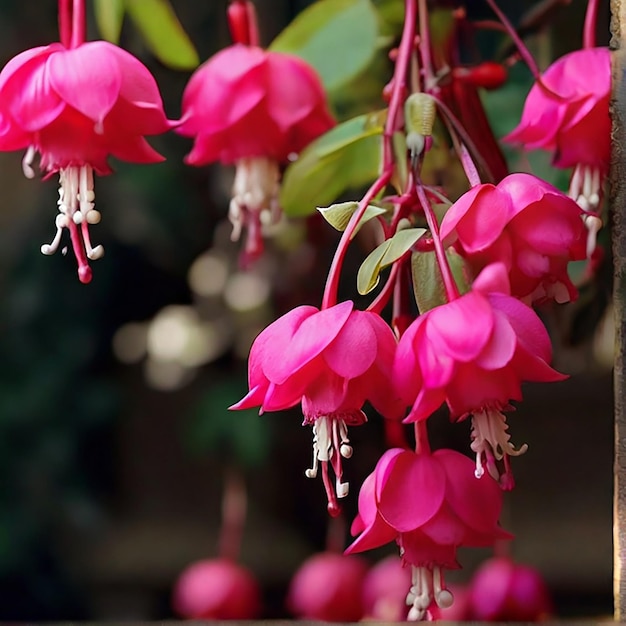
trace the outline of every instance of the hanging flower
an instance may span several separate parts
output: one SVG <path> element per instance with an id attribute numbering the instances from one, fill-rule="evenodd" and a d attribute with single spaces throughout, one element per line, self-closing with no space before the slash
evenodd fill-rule
<path id="1" fill-rule="evenodd" d="M 527 448 L 514 449 L 502 411 L 508 408 L 511 400 L 522 400 L 521 383 L 525 381 L 556 381 L 566 378 L 549 366 L 552 354 L 548 333 L 534 311 L 522 302 L 508 294 L 508 282 L 504 264 L 493 264 L 485 269 L 474 282 L 471 291 L 455 300 L 429 310 L 414 321 L 399 340 L 394 367 L 394 382 L 404 401 L 413 407 L 405 421 L 410 422 L 425 420 L 445 402 L 449 408 L 452 419 L 459 420 L 473 414 L 473 449 L 476 453 L 476 475 L 482 476 L 484 459 L 495 478 L 500 477 L 493 461 L 504 459 L 508 464 L 508 456 L 522 453 Z M 502 486 L 511 489 L 512 483 L 507 464 Z"/>
<path id="2" fill-rule="evenodd" d="M 277 222 L 280 215 L 277 198 L 279 189 L 280 165 L 286 163 L 309 143 L 335 125 L 329 111 L 321 82 L 314 70 L 302 60 L 294 56 L 262 49 L 256 46 L 235 44 L 219 52 L 198 68 L 191 78 L 183 94 L 181 125 L 176 129 L 180 134 L 194 138 L 194 146 L 184 161 L 197 166 L 219 161 L 224 164 L 235 164 L 236 172 L 229 217 L 233 225 L 233 240 L 238 239 L 243 226 L 248 227 L 247 255 L 250 261 L 262 251 L 261 225 Z"/>
<path id="3" fill-rule="evenodd" d="M 496 186 L 489 184 L 477 185 L 461 196 L 448 210 L 441 224 L 441 236 L 446 246 L 454 245 L 457 251 L 465 257 L 476 276 L 487 264 L 500 261 L 504 263 L 508 271 L 512 295 L 530 302 L 553 298 L 558 302 L 566 302 L 577 298 L 577 292 L 568 275 L 568 262 L 586 258 L 586 231 L 581 217 L 583 212 L 577 203 L 546 182 L 530 174 L 516 173 L 506 177 Z"/>
<path id="4" fill-rule="evenodd" d="M 425 619 L 428 607 L 433 603 L 442 608 L 449 607 L 453 601 L 452 595 L 445 585 L 442 569 L 459 568 L 455 554 L 459 547 L 476 547 L 492 545 L 496 540 L 512 538 L 498 524 L 502 501 L 502 492 L 491 478 L 475 479 L 472 460 L 453 450 L 438 450 L 433 453 L 418 454 L 407 450 L 394 448 L 387 451 L 378 462 L 373 473 L 366 478 L 359 493 L 358 514 L 352 525 L 351 534 L 359 536 L 345 551 L 350 554 L 378 547 L 395 540 L 399 546 L 402 560 L 412 571 L 412 584 L 406 602 L 410 605 L 409 620 Z"/>
<path id="5" fill-rule="evenodd" d="M 355 310 L 350 300 L 321 311 L 312 306 L 300 306 L 275 321 L 256 338 L 250 351 L 248 376 L 250 392 L 231 409 L 243 409 L 260 406 L 261 412 L 287 409 L 301 403 L 305 425 L 313 426 L 313 467 L 306 472 L 307 477 L 316 477 L 320 465 L 331 514 L 339 513 L 336 499 L 348 495 L 348 483 L 342 482 L 342 458 L 349 458 L 352 454 L 346 427 L 363 424 L 367 419 L 361 408 L 369 400 L 376 410 L 389 417 L 399 418 L 402 410 L 401 402 L 391 391 L 391 376 L 396 340 L 389 326 L 375 313 Z M 327 471 L 330 462 L 336 477 L 335 491 L 330 485 Z"/>
<path id="6" fill-rule="evenodd" d="M 570 183 L 569 195 L 588 213 L 586 220 L 590 235 L 588 255 L 592 253 L 595 246 L 595 236 L 602 223 L 596 214 L 601 202 L 603 181 L 609 170 L 611 122 L 609 114 L 609 101 L 611 89 L 611 74 L 610 51 L 605 47 L 581 49 L 565 55 L 552 64 L 541 77 L 541 83 L 535 83 L 527 97 L 520 124 L 503 139 L 508 142 L 521 144 L 528 150 L 540 148 L 554 152 L 553 165 L 562 168 L 575 168 Z"/>
<path id="7" fill-rule="evenodd" d="M 32 163 L 36 154 L 40 154 L 40 168 L 49 175 L 58 172 L 60 180 L 56 234 L 52 242 L 41 247 L 43 254 L 52 254 L 59 248 L 63 228 L 69 229 L 81 283 L 88 283 L 93 275 L 87 261 L 102 257 L 103 246 L 92 246 L 88 226 L 100 222 L 100 214 L 94 207 L 94 171 L 102 176 L 111 172 L 107 157 L 140 163 L 154 163 L 164 160 L 147 142 L 143 136 L 162 133 L 170 128 L 155 80 L 145 66 L 128 52 L 108 42 L 93 41 L 69 48 L 59 42 L 25 51 L 10 60 L 0 73 L 0 151 L 27 149 L 22 166 L 27 177 L 35 177 Z"/>

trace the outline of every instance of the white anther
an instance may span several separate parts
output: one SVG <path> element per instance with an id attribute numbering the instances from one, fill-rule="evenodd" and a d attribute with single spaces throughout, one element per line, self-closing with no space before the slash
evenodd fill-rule
<path id="1" fill-rule="evenodd" d="M 55 219 L 55 224 L 58 229 L 65 228 L 69 226 L 69 219 L 67 215 L 63 214 L 58 214 Z"/>
<path id="2" fill-rule="evenodd" d="M 83 214 L 79 211 L 78 211 L 73 214 L 72 219 L 75 224 L 78 225 L 82 223 L 84 218 Z"/>
<path id="3" fill-rule="evenodd" d="M 349 483 L 346 483 L 348 482 L 343 483 L 338 480 L 336 480 L 336 492 L 337 498 L 345 498 L 349 493 Z"/>
<path id="4" fill-rule="evenodd" d="M 98 245 L 92 249 L 88 249 L 87 251 L 87 255 L 89 259 L 94 260 L 101 259 L 104 254 L 104 248 L 102 245 Z"/>
<path id="5" fill-rule="evenodd" d="M 314 467 L 305 470 L 305 476 L 308 478 L 315 478 L 317 475 L 317 463 L 318 462 L 314 461 Z"/>
<path id="6" fill-rule="evenodd" d="M 435 594 L 435 601 L 438 607 L 444 609 L 450 608 L 454 602 L 454 596 L 448 589 L 444 589 L 439 592 Z"/>
<path id="7" fill-rule="evenodd" d="M 85 217 L 87 222 L 92 225 L 98 224 L 101 220 L 101 213 L 94 209 L 92 209 L 87 212 Z"/>
<path id="8" fill-rule="evenodd" d="M 342 444 L 340 448 L 340 453 L 342 457 L 348 459 L 349 457 L 350 459 L 353 454 L 353 447 L 345 444 Z"/>
<path id="9" fill-rule="evenodd" d="M 24 157 L 23 156 L 22 165 L 23 172 L 25 177 L 31 179 L 35 177 L 35 172 L 32 167 L 32 163 L 36 154 L 36 150 L 34 146 L 29 146 Z"/>

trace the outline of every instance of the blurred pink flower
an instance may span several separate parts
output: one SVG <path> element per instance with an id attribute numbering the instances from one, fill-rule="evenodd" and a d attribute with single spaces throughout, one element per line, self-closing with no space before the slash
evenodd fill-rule
<path id="1" fill-rule="evenodd" d="M 248 620 L 258 618 L 261 607 L 261 594 L 257 583 L 251 572 L 240 565 L 225 559 L 214 559 L 195 562 L 184 570 L 176 582 L 173 592 L 173 608 L 176 613 L 185 619 L 235 620 Z"/>
<path id="2" fill-rule="evenodd" d="M 364 605 L 365 618 L 369 620 L 388 622 L 406 621 L 408 609 L 406 602 L 406 591 L 411 585 L 412 576 L 410 567 L 406 567 L 396 555 L 391 555 L 378 562 L 370 568 L 364 580 L 362 593 Z"/>
<path id="3" fill-rule="evenodd" d="M 248 372 L 249 393 L 231 409 L 242 409 L 260 406 L 261 412 L 282 410 L 302 403 L 304 422 L 313 426 L 313 467 L 307 471 L 307 476 L 314 477 L 321 466 L 331 514 L 338 514 L 336 498 L 346 497 L 349 483 L 342 483 L 342 459 L 353 455 L 347 433 L 347 426 L 363 424 L 367 419 L 361 408 L 366 401 L 371 402 L 375 409 L 385 416 L 398 419 L 403 414 L 401 401 L 391 390 L 391 377 L 396 341 L 391 329 L 376 313 L 356 310 L 350 300 L 321 311 L 312 306 L 300 306 L 278 319 L 260 333 L 251 347 Z M 333 467 L 336 478 L 335 492 L 329 485 L 328 463 Z"/>
<path id="4" fill-rule="evenodd" d="M 429 310 L 414 321 L 400 339 L 394 364 L 394 382 L 405 403 L 413 406 L 405 422 L 425 420 L 445 402 L 449 408 L 452 419 L 459 420 L 473 414 L 472 448 L 476 453 L 476 475 L 481 476 L 483 472 L 482 460 L 486 459 L 490 473 L 499 478 L 492 458 L 500 460 L 504 457 L 506 468 L 503 486 L 512 487 L 508 469 L 508 456 L 521 454 L 527 447 L 516 450 L 510 442 L 506 421 L 501 412 L 509 407 L 510 400 L 522 400 L 521 385 L 523 381 L 546 382 L 567 378 L 549 366 L 552 354 L 551 343 L 547 332 L 534 310 L 508 294 L 508 281 L 505 266 L 498 262 L 485 268 L 474 282 L 471 291 L 455 300 Z"/>
<path id="5" fill-rule="evenodd" d="M 108 42 L 94 40 L 69 49 L 58 43 L 25 51 L 10 60 L 0 73 L 0 150 L 7 151 L 28 148 L 22 164 L 25 176 L 34 177 L 32 165 L 35 154 L 40 153 L 40 168 L 48 173 L 60 172 L 59 213 L 56 219 L 57 234 L 52 242 L 41 247 L 43 254 L 51 254 L 58 248 L 63 228 L 68 228 L 78 263 L 78 272 L 81 282 L 88 283 L 93 275 L 86 259 L 96 259 L 103 255 L 103 246 L 92 247 L 87 227 L 100 221 L 100 213 L 94 209 L 93 172 L 103 175 L 111 172 L 107 159 L 112 156 L 122 160 L 141 163 L 152 163 L 164 160 L 147 142 L 143 136 L 163 133 L 171 127 L 164 114 L 162 102 L 156 82 L 146 67 L 128 52 Z"/>
<path id="6" fill-rule="evenodd" d="M 512 295 L 530 302 L 553 298 L 558 302 L 566 302 L 577 298 L 577 292 L 568 275 L 567 266 L 570 261 L 581 260 L 586 257 L 586 231 L 581 217 L 583 212 L 577 203 L 546 182 L 530 174 L 516 173 L 508 176 L 496 186 L 489 184 L 477 185 L 461 196 L 448 210 L 441 224 L 441 236 L 446 246 L 454 245 L 458 252 L 464 256 L 475 274 L 491 263 L 499 261 L 505 263 L 509 276 Z"/>
<path id="7" fill-rule="evenodd" d="M 367 567 L 366 562 L 358 557 L 351 557 L 329 552 L 325 552 L 314 555 L 305 561 L 292 578 L 288 591 L 287 604 L 290 611 L 299 619 L 338 622 L 358 622 L 363 616 L 363 606 L 361 590 Z"/>
<path id="8" fill-rule="evenodd" d="M 334 126 L 335 122 L 329 111 L 321 81 L 312 67 L 297 57 L 241 44 L 234 44 L 220 51 L 198 68 L 191 78 L 183 94 L 181 125 L 176 129 L 180 134 L 194 138 L 194 147 L 184 160 L 191 165 L 202 165 L 216 161 L 237 166 L 229 217 L 234 224 L 233 239 L 237 240 L 243 226 L 249 226 L 247 253 L 251 259 L 262 251 L 261 225 L 277 221 L 280 215 L 277 201 L 280 164 L 285 164 L 313 140 Z"/>
<path id="9" fill-rule="evenodd" d="M 469 597 L 469 618 L 480 621 L 516 621 L 531 622 L 549 618 L 553 611 L 551 598 L 546 584 L 538 571 L 530 566 L 516 563 L 507 557 L 494 557 L 484 562 L 475 573 L 470 584 Z"/>
<path id="10" fill-rule="evenodd" d="M 386 452 L 378 462 L 373 473 L 366 478 L 359 493 L 358 514 L 352 525 L 351 534 L 360 536 L 345 550 L 347 554 L 368 550 L 395 540 L 399 546 L 402 559 L 412 570 L 412 585 L 407 598 L 407 604 L 412 605 L 409 615 L 409 620 L 422 619 L 432 602 L 442 608 L 449 607 L 453 600 L 443 581 L 442 568 L 458 568 L 456 553 L 458 546 L 475 547 L 492 545 L 495 540 L 512 538 L 498 524 L 502 501 L 502 492 L 494 481 L 487 477 L 478 480 L 474 474 L 474 466 L 470 459 L 453 450 L 438 450 L 431 454 L 417 454 L 411 451 L 394 448 Z"/>

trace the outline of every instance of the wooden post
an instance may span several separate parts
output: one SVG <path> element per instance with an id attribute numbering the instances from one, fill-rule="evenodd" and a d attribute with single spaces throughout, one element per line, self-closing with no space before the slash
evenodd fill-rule
<path id="1" fill-rule="evenodd" d="M 626 0 L 611 0 L 611 35 L 613 90 L 611 104 L 611 113 L 613 122 L 610 197 L 613 233 L 615 322 L 616 334 L 614 379 L 615 397 L 615 450 L 614 473 L 614 604 L 615 620 L 626 621 L 626 368 L 626 164 L 625 160 L 626 130 Z"/>

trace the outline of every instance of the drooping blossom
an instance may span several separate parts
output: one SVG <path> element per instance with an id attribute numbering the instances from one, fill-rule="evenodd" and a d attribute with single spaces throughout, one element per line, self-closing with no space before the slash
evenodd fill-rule
<path id="1" fill-rule="evenodd" d="M 557 302 L 566 302 L 577 298 L 577 292 L 568 275 L 567 268 L 570 261 L 583 260 L 586 255 L 586 231 L 581 217 L 583 212 L 579 205 L 553 186 L 530 174 L 516 173 L 508 176 L 497 185 L 481 184 L 474 187 L 460 197 L 446 213 L 441 225 L 441 236 L 446 246 L 454 245 L 457 251 L 464 256 L 475 275 L 487 265 L 494 262 L 504 262 L 508 272 L 512 295 L 532 303 L 553 297 Z"/>
<path id="2" fill-rule="evenodd" d="M 532 622 L 548 619 L 554 610 L 547 585 L 539 572 L 531 566 L 514 562 L 510 557 L 493 557 L 482 564 L 472 578 L 469 590 L 469 606 L 470 618 L 479 621 L 490 621 L 507 622 L 511 621 Z"/>
<path id="3" fill-rule="evenodd" d="M 339 513 L 336 498 L 346 497 L 349 483 L 342 482 L 342 458 L 349 458 L 352 454 L 346 427 L 363 424 L 367 419 L 361 408 L 367 400 L 382 414 L 391 418 L 400 418 L 403 404 L 391 389 L 391 377 L 396 341 L 391 329 L 376 313 L 356 310 L 350 300 L 326 309 L 320 310 L 312 306 L 300 306 L 281 317 L 260 333 L 251 347 L 248 371 L 249 393 L 231 409 L 242 409 L 260 406 L 261 412 L 283 410 L 301 403 L 305 425 L 313 426 L 313 467 L 306 472 L 307 477 L 316 477 L 320 465 L 331 514 Z M 336 476 L 335 491 L 330 485 L 328 473 L 329 462 Z"/>
<path id="4" fill-rule="evenodd" d="M 234 44 L 220 51 L 198 68 L 191 78 L 183 94 L 181 125 L 176 129 L 180 134 L 194 138 L 194 147 L 185 159 L 187 163 L 198 166 L 218 161 L 224 164 L 235 164 L 236 171 L 229 216 L 233 226 L 233 240 L 238 239 L 243 226 L 248 227 L 247 256 L 252 259 L 262 252 L 261 225 L 275 223 L 280 215 L 277 197 L 279 188 L 280 168 L 314 139 L 331 128 L 335 123 L 329 111 L 321 81 L 311 66 L 295 56 L 265 50 L 253 45 Z"/>
<path id="5" fill-rule="evenodd" d="M 498 525 L 502 501 L 502 492 L 490 477 L 475 478 L 473 461 L 457 452 L 447 449 L 418 454 L 407 450 L 394 448 L 387 451 L 378 462 L 373 473 L 366 478 L 359 493 L 358 514 L 352 525 L 351 533 L 358 536 L 345 552 L 350 554 L 378 547 L 395 540 L 399 547 L 403 563 L 412 570 L 412 583 L 406 601 L 410 608 L 408 620 L 418 620 L 426 617 L 429 606 L 433 603 L 442 608 L 449 607 L 453 601 L 452 595 L 445 585 L 442 569 L 459 568 L 455 553 L 459 547 L 478 547 L 491 545 L 498 539 L 509 539 L 510 535 Z"/>
<path id="6" fill-rule="evenodd" d="M 363 617 L 364 611 L 361 591 L 367 568 L 367 563 L 359 557 L 350 556 L 329 552 L 315 554 L 306 560 L 296 572 L 291 580 L 287 597 L 287 607 L 298 619 L 337 622 L 358 622 Z"/>
<path id="7" fill-rule="evenodd" d="M 261 596 L 258 584 L 252 573 L 242 566 L 228 559 L 209 559 L 193 563 L 182 572 L 175 585 L 173 592 L 173 608 L 176 613 L 185 619 L 224 620 L 249 620 L 258 618 L 261 607 Z"/>
<path id="8" fill-rule="evenodd" d="M 453 420 L 460 420 L 472 414 L 472 448 L 476 454 L 476 472 L 479 477 L 483 472 L 483 459 L 493 477 L 500 477 L 493 460 L 504 460 L 506 470 L 502 478 L 504 487 L 512 487 L 508 466 L 508 456 L 522 453 L 526 447 L 516 450 L 511 443 L 502 411 L 508 408 L 511 400 L 522 400 L 521 385 L 523 381 L 549 382 L 566 378 L 549 366 L 552 354 L 548 333 L 533 309 L 509 295 L 507 274 L 504 264 L 498 263 L 486 267 L 474 282 L 471 291 L 455 300 L 429 310 L 414 321 L 399 340 L 394 367 L 394 381 L 403 400 L 412 408 L 405 421 L 410 422 L 425 420 L 445 402 Z"/>
<path id="9" fill-rule="evenodd" d="M 554 152 L 553 164 L 561 168 L 575 168 L 570 183 L 569 195 L 589 214 L 586 218 L 590 232 L 590 246 L 592 252 L 595 234 L 602 223 L 596 215 L 602 196 L 602 184 L 609 170 L 611 121 L 609 114 L 609 101 L 611 89 L 611 74 L 610 53 L 607 47 L 581 49 L 565 55 L 552 64 L 543 74 L 540 83 L 535 83 L 527 97 L 520 124 L 504 138 L 505 141 L 522 144 L 528 150 L 540 148 Z"/>
<path id="10" fill-rule="evenodd" d="M 94 172 L 101 175 L 110 174 L 109 156 L 136 163 L 155 163 L 164 160 L 146 141 L 145 136 L 163 133 L 171 126 L 164 114 L 162 101 L 156 82 L 146 67 L 128 52 L 108 42 L 92 41 L 69 48 L 59 43 L 27 50 L 10 60 L 0 73 L 0 151 L 26 149 L 23 165 L 24 174 L 31 179 L 35 174 L 31 164 L 36 154 L 40 155 L 40 168 L 49 175 L 58 172 L 60 180 L 56 234 L 52 242 L 41 247 L 42 254 L 52 254 L 58 249 L 64 227 L 69 230 L 81 282 L 88 283 L 93 275 L 87 260 L 100 258 L 104 251 L 102 245 L 92 246 L 88 226 L 100 222 L 100 214 L 94 207 Z"/>

